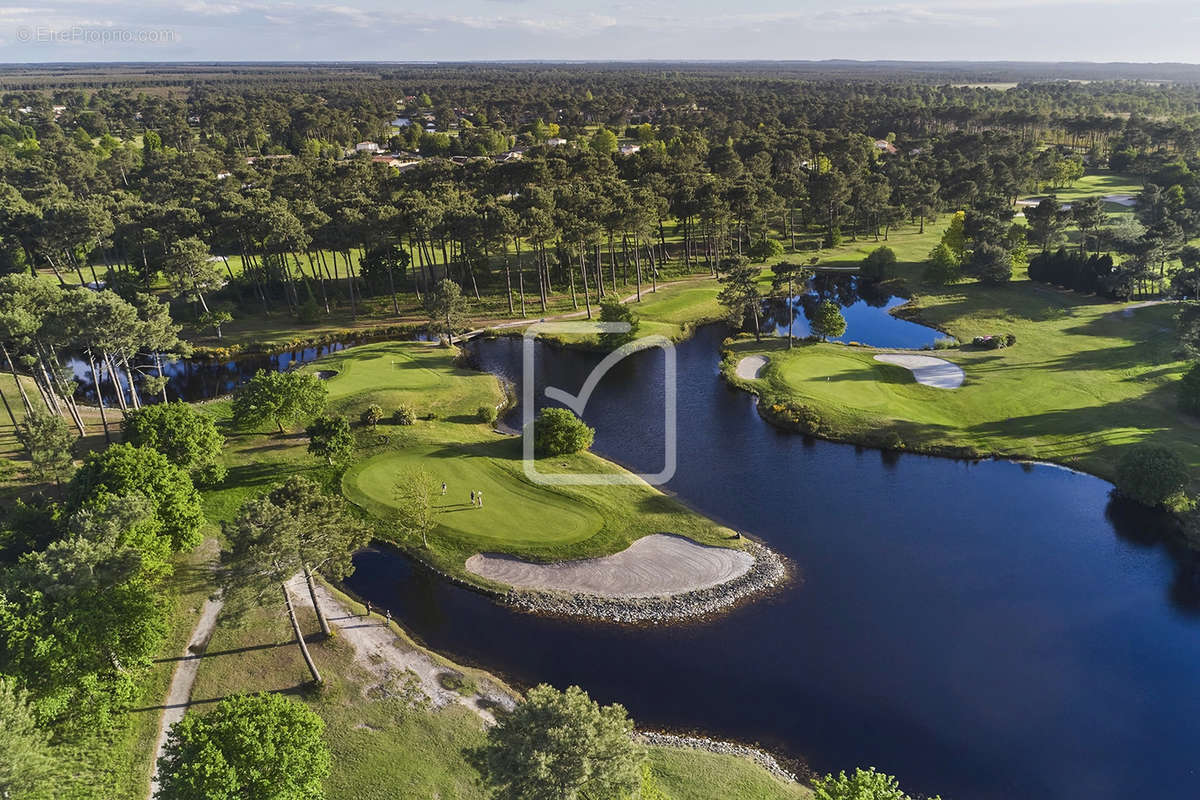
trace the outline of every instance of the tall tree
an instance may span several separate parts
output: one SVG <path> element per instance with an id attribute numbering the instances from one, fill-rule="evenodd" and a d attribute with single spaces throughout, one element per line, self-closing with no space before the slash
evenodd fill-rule
<path id="1" fill-rule="evenodd" d="M 644 750 L 632 740 L 633 724 L 622 706 L 615 704 L 602 707 L 577 686 L 571 686 L 564 693 L 544 684 L 530 690 L 514 710 L 500 718 L 497 725 L 488 730 L 486 745 L 475 753 L 476 764 L 497 800 L 579 800 L 583 798 L 614 798 L 632 795 L 639 787 Z"/>
<path id="2" fill-rule="evenodd" d="M 286 433 L 284 425 L 315 417 L 324 407 L 328 391 L 324 382 L 312 373 L 299 371 L 279 372 L 260 370 L 245 384 L 235 391 L 232 404 L 233 421 L 236 426 L 243 428 L 255 427 L 269 421 L 277 424 L 280 434 Z"/>

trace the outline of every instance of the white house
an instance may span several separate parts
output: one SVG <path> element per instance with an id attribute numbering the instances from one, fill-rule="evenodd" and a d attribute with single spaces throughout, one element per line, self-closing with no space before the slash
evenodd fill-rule
<path id="1" fill-rule="evenodd" d="M 637 153 L 640 149 L 640 145 L 634 144 L 623 144 L 619 146 L 619 153 L 622 155 L 631 155 Z"/>
<path id="2" fill-rule="evenodd" d="M 357 143 L 354 147 L 355 152 L 362 153 L 360 152 L 376 153 L 380 151 L 378 143 L 367 141 Z"/>
<path id="3" fill-rule="evenodd" d="M 391 122 L 390 126 L 394 128 L 405 128 L 412 125 L 411 119 L 406 117 L 398 117 Z"/>
<path id="4" fill-rule="evenodd" d="M 566 145 L 569 141 L 564 138 L 556 137 L 547 139 L 545 143 L 548 146 L 554 147 Z"/>

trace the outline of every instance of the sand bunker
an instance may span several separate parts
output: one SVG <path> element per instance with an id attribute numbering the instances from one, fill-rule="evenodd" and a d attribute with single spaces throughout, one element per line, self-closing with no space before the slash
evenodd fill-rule
<path id="1" fill-rule="evenodd" d="M 749 571 L 754 563 L 754 557 L 741 550 L 701 545 L 679 536 L 664 534 L 655 534 L 641 538 L 621 552 L 606 557 L 542 564 L 498 554 L 476 554 L 467 559 L 465 566 L 468 571 L 486 579 L 510 585 L 517 588 L 588 594 L 608 598 L 660 597 L 710 588 L 737 579 Z"/>
<path id="2" fill-rule="evenodd" d="M 963 371 L 958 366 L 940 358 L 920 355 L 896 354 L 881 354 L 875 356 L 875 360 L 909 369 L 917 383 L 943 389 L 955 389 L 961 386 L 965 377 Z"/>
<path id="3" fill-rule="evenodd" d="M 736 366 L 736 374 L 738 378 L 748 380 L 759 379 L 762 369 L 768 364 L 768 359 L 764 356 L 758 355 L 743 357 Z"/>

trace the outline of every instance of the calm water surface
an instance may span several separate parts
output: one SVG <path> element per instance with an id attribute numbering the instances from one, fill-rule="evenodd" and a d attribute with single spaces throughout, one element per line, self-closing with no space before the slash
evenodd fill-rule
<path id="1" fill-rule="evenodd" d="M 760 420 L 749 396 L 725 387 L 716 374 L 721 328 L 709 327 L 679 347 L 679 467 L 668 489 L 702 513 L 761 538 L 794 562 L 801 579 L 778 594 L 710 622 L 650 629 L 588 624 L 522 615 L 432 577 L 395 552 L 373 548 L 360 554 L 349 588 L 390 610 L 426 644 L 526 683 L 579 684 L 603 702 L 622 701 L 641 725 L 703 730 L 766 745 L 824 772 L 868 764 L 898 775 L 909 790 L 965 800 L 1089 800 L 1196 797 L 1200 722 L 1200 571 L 1196 556 L 1169 544 L 1158 519 L 1110 501 L 1107 483 L 1061 469 L 993 461 L 975 464 L 908 455 L 898 457 L 779 433 Z M 620 364 L 598 387 L 585 416 L 597 429 L 595 451 L 637 470 L 652 472 L 662 467 L 661 353 L 643 353 Z M 597 357 L 542 348 L 538 378 L 575 392 Z M 520 340 L 500 339 L 476 344 L 481 366 L 515 381 L 519 379 Z"/>

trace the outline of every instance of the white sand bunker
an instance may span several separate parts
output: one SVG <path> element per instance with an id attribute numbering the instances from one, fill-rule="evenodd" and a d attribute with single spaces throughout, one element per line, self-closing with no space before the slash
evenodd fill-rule
<path id="1" fill-rule="evenodd" d="M 910 369 L 917 383 L 943 389 L 955 389 L 961 386 L 965 377 L 963 371 L 957 365 L 942 359 L 928 356 L 904 354 L 880 354 L 873 357 L 878 361 Z"/>
<path id="2" fill-rule="evenodd" d="M 588 594 L 608 598 L 662 597 L 714 587 L 741 577 L 751 569 L 755 559 L 745 551 L 701 545 L 679 536 L 664 534 L 653 534 L 637 540 L 625 550 L 610 556 L 575 561 L 540 564 L 498 554 L 476 554 L 467 559 L 465 567 L 472 574 L 518 588 Z"/>
<path id="3" fill-rule="evenodd" d="M 1116 204 L 1127 207 L 1131 207 L 1135 205 L 1136 201 L 1135 196 L 1128 194 L 1109 194 L 1100 198 L 1105 202 Z"/>
<path id="4" fill-rule="evenodd" d="M 743 357 L 736 366 L 736 374 L 738 378 L 748 380 L 758 379 L 763 368 L 767 365 L 768 361 L 767 357 L 759 355 Z"/>

